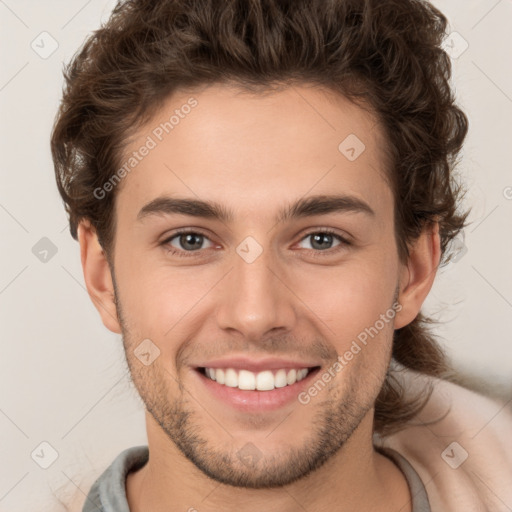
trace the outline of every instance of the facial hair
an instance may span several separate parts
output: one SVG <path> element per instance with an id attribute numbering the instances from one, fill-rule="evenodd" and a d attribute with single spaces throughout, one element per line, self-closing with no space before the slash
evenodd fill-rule
<path id="1" fill-rule="evenodd" d="M 343 389 L 333 386 L 311 405 L 314 409 L 314 415 L 309 425 L 304 425 L 310 432 L 298 446 L 284 447 L 276 453 L 264 455 L 252 442 L 234 439 L 230 450 L 214 448 L 215 440 L 207 438 L 201 431 L 200 408 L 185 388 L 178 375 L 173 375 L 161 366 L 157 360 L 149 366 L 142 366 L 133 353 L 138 340 L 129 330 L 114 279 L 113 278 L 118 317 L 122 330 L 122 335 L 126 358 L 133 382 L 146 408 L 168 438 L 181 452 L 185 457 L 207 476 L 220 483 L 240 488 L 263 489 L 278 488 L 292 483 L 307 476 L 319 468 L 340 451 L 373 406 L 384 381 L 391 356 L 389 351 L 388 360 L 383 362 L 382 368 L 368 370 L 365 375 L 359 375 L 355 372 L 347 372 Z M 179 393 L 170 391 L 174 379 Z"/>

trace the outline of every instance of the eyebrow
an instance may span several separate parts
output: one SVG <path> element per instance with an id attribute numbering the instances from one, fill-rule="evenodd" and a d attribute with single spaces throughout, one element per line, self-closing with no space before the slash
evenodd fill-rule
<path id="1" fill-rule="evenodd" d="M 347 195 L 318 195 L 299 199 L 295 202 L 283 208 L 278 214 L 275 220 L 279 223 L 289 220 L 333 213 L 360 213 L 374 217 L 376 212 L 365 202 L 355 196 Z M 234 212 L 215 202 L 196 199 L 174 198 L 166 196 L 162 196 L 151 201 L 142 207 L 137 216 L 137 220 L 141 221 L 145 218 L 152 215 L 165 215 L 180 214 L 209 219 L 214 219 L 229 223 L 234 219 Z"/>

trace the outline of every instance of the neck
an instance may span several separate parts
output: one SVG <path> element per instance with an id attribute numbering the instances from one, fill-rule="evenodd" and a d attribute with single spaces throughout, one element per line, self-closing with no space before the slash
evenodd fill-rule
<path id="1" fill-rule="evenodd" d="M 222 510 L 226 512 L 252 512 L 256 510 L 267 510 L 271 512 L 295 512 L 299 506 L 311 512 L 331 509 L 341 512 L 347 512 L 355 509 L 378 512 L 395 511 L 410 512 L 410 494 L 405 478 L 398 468 L 388 459 L 374 450 L 372 440 L 372 429 L 373 411 L 370 412 L 343 447 L 320 468 L 297 481 L 284 487 L 272 489 L 256 489 L 238 488 L 218 483 L 208 477 L 192 464 L 166 436 L 150 415 L 146 416 L 150 457 L 145 466 L 138 471 L 128 475 L 126 484 L 128 501 L 131 512 L 151 511 L 156 512 L 190 511 L 211 512 Z"/>

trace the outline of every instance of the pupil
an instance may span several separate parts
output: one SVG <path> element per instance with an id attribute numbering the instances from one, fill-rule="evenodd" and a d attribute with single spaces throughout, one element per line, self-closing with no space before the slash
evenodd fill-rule
<path id="1" fill-rule="evenodd" d="M 320 249 L 325 249 L 326 245 L 324 243 L 322 246 L 322 243 L 327 241 L 327 245 L 332 242 L 332 235 L 328 234 L 322 234 L 321 233 L 313 235 L 313 247 L 315 247 L 315 244 L 318 244 Z"/>
<path id="2" fill-rule="evenodd" d="M 187 249 L 193 249 L 200 248 L 202 241 L 202 235 L 192 234 L 184 234 L 186 235 L 181 235 L 180 240 L 181 246 Z"/>

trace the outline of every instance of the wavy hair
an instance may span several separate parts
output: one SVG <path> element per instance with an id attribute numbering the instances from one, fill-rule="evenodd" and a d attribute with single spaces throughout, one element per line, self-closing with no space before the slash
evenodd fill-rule
<path id="1" fill-rule="evenodd" d="M 118 3 L 107 23 L 90 35 L 64 70 L 65 83 L 62 101 L 52 130 L 51 147 L 57 184 L 69 217 L 71 235 L 76 239 L 78 222 L 89 219 L 107 256 L 113 253 L 115 229 L 115 189 L 100 201 L 93 193 L 113 176 L 120 166 L 122 150 L 131 134 L 151 118 L 166 99 L 177 89 L 217 83 L 231 83 L 252 91 L 271 90 L 275 87 L 304 83 L 322 86 L 373 112 L 386 135 L 386 173 L 394 195 L 395 238 L 401 263 L 407 261 L 411 245 L 425 228 L 438 221 L 441 243 L 442 264 L 449 260 L 449 244 L 464 227 L 468 213 L 457 212 L 463 191 L 453 175 L 468 126 L 467 116 L 457 106 L 450 86 L 451 62 L 441 45 L 446 35 L 447 18 L 426 0 L 128 0 Z M 432 320 L 420 314 L 408 325 L 394 332 L 392 359 L 407 368 L 429 375 L 447 377 L 448 366 L 444 355 L 428 327 Z M 407 397 L 390 370 L 375 405 L 375 431 L 382 433 L 400 429 L 421 410 L 429 396 L 428 390 L 420 397 Z"/>

